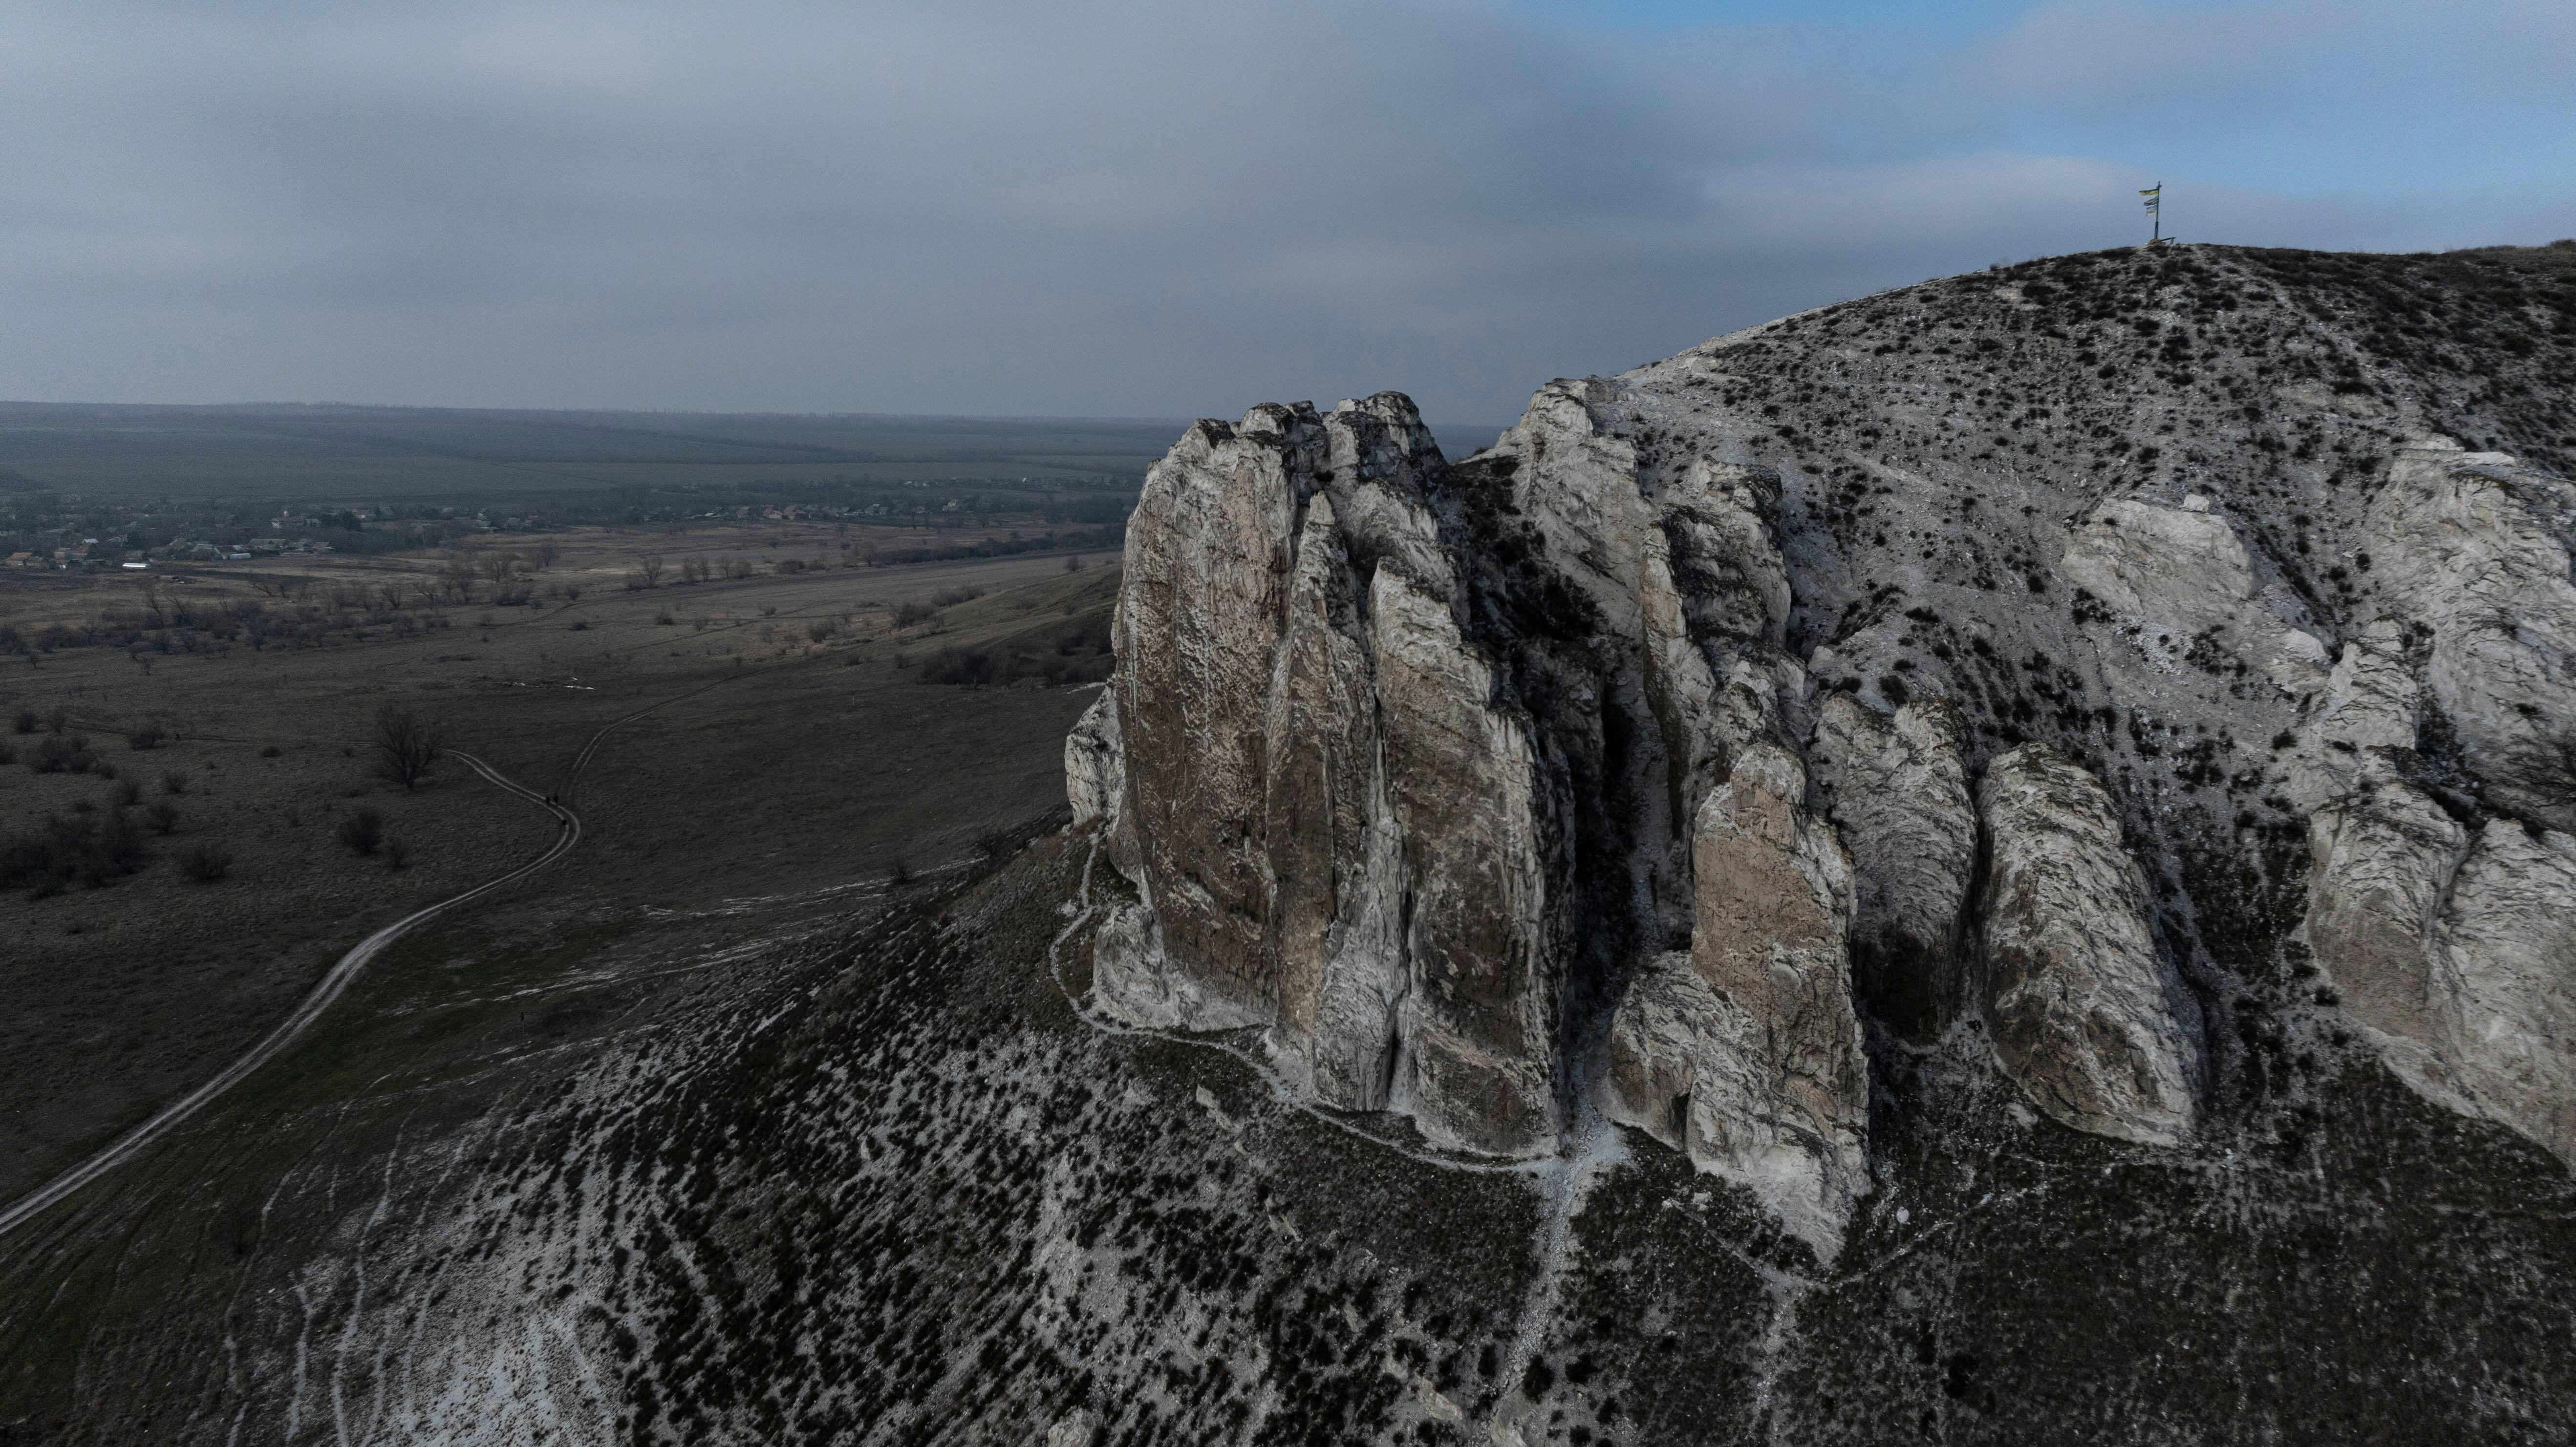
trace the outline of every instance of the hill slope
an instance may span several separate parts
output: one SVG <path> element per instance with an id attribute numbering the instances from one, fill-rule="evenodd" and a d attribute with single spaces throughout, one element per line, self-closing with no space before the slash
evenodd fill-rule
<path id="1" fill-rule="evenodd" d="M 123 1321 L 82 1348 L 75 1410 L 19 1432 L 68 1440 L 512 1441 L 1862 1443 L 2561 1440 L 2576 1430 L 2576 1219 L 2555 1046 L 2571 960 L 2551 870 L 2566 853 L 2566 573 L 2576 277 L 2559 251 L 2396 259 L 2193 248 L 2062 258 L 1889 293 L 1737 334 L 1616 378 L 1552 383 L 1497 446 L 1453 464 L 1394 395 L 1198 425 L 1155 470 L 1131 532 L 1112 686 L 1067 750 L 1076 821 L 989 874 L 828 947 L 807 945 L 491 1120 L 422 1127 L 371 1157 L 298 1166 L 270 1187 L 267 1234 L 215 1253 L 223 1321 Z M 41 1314 L 44 1271 L 23 1258 L 9 1311 Z"/>

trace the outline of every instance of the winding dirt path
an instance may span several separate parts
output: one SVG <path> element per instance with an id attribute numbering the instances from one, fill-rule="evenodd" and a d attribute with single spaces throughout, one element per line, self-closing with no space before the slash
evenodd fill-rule
<path id="1" fill-rule="evenodd" d="M 560 859 L 579 841 L 581 822 L 570 809 L 520 785 L 474 755 L 451 749 L 451 754 L 491 782 L 554 813 L 561 825 L 555 842 L 539 856 L 474 888 L 422 908 L 374 932 L 348 951 L 269 1034 L 215 1075 L 79 1164 L 0 1211 L 0 1237 L 141 1152 L 296 1041 L 333 1004 L 372 959 L 414 929 L 449 910 L 504 887 Z"/>
<path id="2" fill-rule="evenodd" d="M 580 774 L 608 733 L 643 715 L 735 680 L 729 677 L 626 714 L 595 731 L 568 768 L 558 796 L 547 796 L 521 785 L 478 756 L 455 748 L 445 751 L 495 785 L 554 814 L 560 826 L 556 841 L 538 856 L 471 889 L 431 904 L 374 932 L 344 954 L 287 1017 L 265 1037 L 217 1074 L 78 1164 L 0 1211 L 0 1238 L 142 1152 L 300 1038 L 343 993 L 364 967 L 385 949 L 431 919 L 525 878 L 564 857 L 581 839 L 582 823 L 567 803 Z"/>

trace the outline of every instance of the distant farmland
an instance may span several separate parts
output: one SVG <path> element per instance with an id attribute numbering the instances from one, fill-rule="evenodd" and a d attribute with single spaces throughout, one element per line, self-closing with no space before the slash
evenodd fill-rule
<path id="1" fill-rule="evenodd" d="M 318 497 L 499 496 L 596 488 L 995 480 L 1136 482 L 1186 424 L 1176 420 L 1092 420 L 513 411 L 339 406 L 167 406 L 0 403 L 0 486 L 108 497 L 209 493 L 282 499 Z"/>
<path id="2" fill-rule="evenodd" d="M 276 499 L 507 498 L 590 489 L 1029 481 L 1133 487 L 1187 424 L 1183 419 L 1033 419 L 835 415 L 532 411 L 321 405 L 174 406 L 0 403 L 0 488 L 51 491 L 101 499 L 186 495 Z M 1496 427 L 1442 428 L 1444 448 L 1459 456 L 1490 441 Z"/>

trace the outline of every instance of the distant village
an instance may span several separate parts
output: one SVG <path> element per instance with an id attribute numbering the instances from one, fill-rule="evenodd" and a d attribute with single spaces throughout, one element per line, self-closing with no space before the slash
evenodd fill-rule
<path id="1" fill-rule="evenodd" d="M 546 494 L 514 509 L 416 504 L 286 505 L 272 515 L 241 511 L 237 504 L 116 503 L 24 490 L 0 495 L 0 557 L 11 570 L 147 572 L 157 565 L 234 563 L 338 553 L 374 554 L 448 546 L 476 534 L 545 532 L 586 525 L 663 525 L 714 522 L 804 522 L 945 528 L 997 519 L 1116 528 L 1132 501 L 1132 480 L 1106 477 L 1066 483 L 1014 479 L 963 479 L 832 484 L 787 486 L 609 488 Z M 734 494 L 712 508 L 709 490 Z"/>

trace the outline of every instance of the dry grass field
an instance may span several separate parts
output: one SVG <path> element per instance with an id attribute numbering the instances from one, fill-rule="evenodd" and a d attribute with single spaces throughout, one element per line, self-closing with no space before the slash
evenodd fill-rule
<path id="1" fill-rule="evenodd" d="M 447 760 L 412 792 L 376 776 L 370 746 L 379 709 L 407 710 L 533 789 L 569 792 L 586 825 L 573 856 L 384 960 L 387 973 L 334 1008 L 356 1030 L 383 1009 L 417 1025 L 419 1050 L 468 1075 L 496 1051 L 568 1050 L 636 1005 L 642 976 L 676 986 L 739 955 L 736 945 L 834 922 L 882 897 L 892 873 L 923 874 L 1060 805 L 1060 738 L 1090 697 L 1117 572 L 1103 554 L 1075 572 L 1061 555 L 883 568 L 847 566 L 828 528 L 592 530 L 553 537 L 550 559 L 497 539 L 468 565 L 515 551 L 521 566 L 435 598 L 453 557 L 313 558 L 152 579 L 50 577 L 0 583 L 0 620 L 23 631 L 161 612 L 122 646 L 65 647 L 8 660 L 0 681 L 0 730 L 0 839 L 123 828 L 141 845 L 135 872 L 24 881 L 0 895 L 0 990 L 0 1199 L 32 1187 L 216 1068 L 281 1017 L 339 953 L 374 928 L 539 852 L 555 833 L 550 817 Z M 754 561 L 745 576 L 679 583 L 688 559 Z M 359 811 L 374 811 L 386 842 L 363 854 L 340 836 Z M 85 740 L 84 770 L 39 772 L 44 754 L 67 758 Z M 203 850 L 229 860 L 220 879 L 191 877 Z M 426 1066 L 407 1044 L 381 1062 L 388 1073 Z M 243 630 L 237 609 L 254 602 L 277 627 Z M 587 742 L 617 721 L 578 778 L 570 770 Z M 657 586 L 635 587 L 646 557 L 662 558 Z M 923 682 L 926 675 L 1000 680 L 983 687 Z M 780 572 L 789 556 L 828 566 Z"/>

